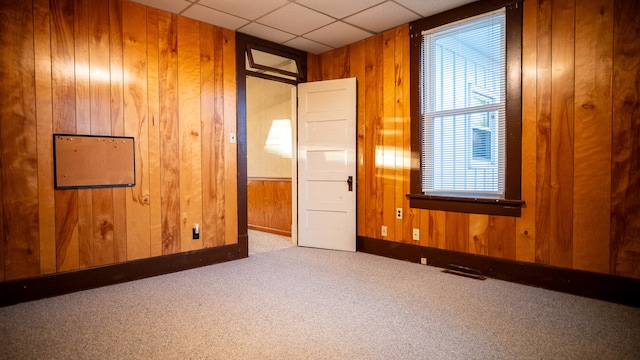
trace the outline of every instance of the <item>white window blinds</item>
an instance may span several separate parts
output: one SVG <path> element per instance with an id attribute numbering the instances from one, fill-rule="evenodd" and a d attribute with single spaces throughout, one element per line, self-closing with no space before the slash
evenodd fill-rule
<path id="1" fill-rule="evenodd" d="M 424 194 L 452 196 L 502 198 L 504 193 L 505 163 L 505 13 L 503 9 L 494 12 L 423 32 L 421 75 L 422 141 L 422 190 Z"/>

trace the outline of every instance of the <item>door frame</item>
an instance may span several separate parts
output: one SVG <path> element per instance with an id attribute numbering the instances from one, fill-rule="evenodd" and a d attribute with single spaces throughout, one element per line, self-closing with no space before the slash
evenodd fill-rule
<path id="1" fill-rule="evenodd" d="M 248 223 L 247 168 L 247 133 L 246 110 L 246 76 L 258 76 L 258 74 L 246 70 L 245 54 L 248 45 L 258 45 L 262 51 L 273 51 L 274 54 L 283 55 L 297 60 L 302 76 L 296 80 L 290 80 L 268 75 L 260 75 L 261 78 L 293 84 L 297 93 L 297 84 L 307 82 L 307 53 L 299 50 L 248 35 L 236 32 L 236 86 L 237 132 L 236 136 L 238 177 L 237 178 L 237 193 L 238 245 L 239 258 L 248 257 Z M 294 134 L 293 143 L 296 155 L 292 157 L 292 162 L 296 163 L 296 168 L 292 168 L 292 192 L 294 180 L 297 184 L 297 136 Z M 296 238 L 295 242 L 297 245 L 297 214 L 292 219 L 292 242 L 293 240 L 295 223 Z M 297 133 L 297 120 L 292 119 L 292 133 Z M 297 197 L 293 197 L 293 192 L 292 197 L 292 208 L 297 209 Z M 296 102 L 292 103 L 292 108 L 296 108 L 293 116 L 297 117 L 297 95 Z"/>

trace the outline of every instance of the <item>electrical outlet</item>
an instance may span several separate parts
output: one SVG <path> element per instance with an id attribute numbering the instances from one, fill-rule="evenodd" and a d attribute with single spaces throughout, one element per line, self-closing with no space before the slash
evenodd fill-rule
<path id="1" fill-rule="evenodd" d="M 403 215 L 403 213 L 402 215 L 403 209 L 401 208 L 397 208 L 396 211 L 396 218 L 398 219 L 402 219 Z"/>
<path id="2" fill-rule="evenodd" d="M 385 237 L 388 235 L 388 231 L 387 226 L 382 226 L 381 230 L 381 234 L 384 238 Z"/>
<path id="3" fill-rule="evenodd" d="M 194 228 L 192 228 L 192 236 L 193 240 L 196 240 L 200 238 L 200 231 L 199 224 L 195 224 Z"/>
<path id="4" fill-rule="evenodd" d="M 423 265 L 427 265 L 428 261 L 427 262 L 427 258 L 423 257 L 421 259 L 421 264 Z"/>
<path id="5" fill-rule="evenodd" d="M 416 228 L 414 228 L 413 231 L 413 240 L 418 241 L 420 240 L 420 230 Z"/>

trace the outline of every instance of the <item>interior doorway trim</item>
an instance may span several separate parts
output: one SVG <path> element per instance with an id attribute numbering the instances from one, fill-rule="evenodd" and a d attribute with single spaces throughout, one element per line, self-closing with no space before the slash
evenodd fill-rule
<path id="1" fill-rule="evenodd" d="M 307 53 L 299 50 L 248 35 L 236 32 L 236 72 L 237 94 L 237 155 L 238 177 L 237 181 L 238 211 L 238 249 L 240 258 L 248 257 L 248 212 L 247 179 L 247 117 L 246 94 L 246 76 L 255 76 L 296 85 L 307 81 Z M 245 58 L 248 47 L 256 47 L 263 51 L 297 60 L 301 76 L 294 80 L 248 71 L 246 67 L 247 62 Z M 292 119 L 292 133 L 294 126 L 296 120 Z M 295 174 L 291 174 L 293 183 Z M 292 218 L 292 222 L 296 222 L 296 218 Z M 294 205 L 297 200 L 293 198 Z M 293 146 L 296 146 L 295 140 Z"/>

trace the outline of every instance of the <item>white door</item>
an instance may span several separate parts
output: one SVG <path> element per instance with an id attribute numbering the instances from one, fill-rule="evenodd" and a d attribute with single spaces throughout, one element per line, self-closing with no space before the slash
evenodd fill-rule
<path id="1" fill-rule="evenodd" d="M 298 84 L 298 242 L 299 246 L 349 251 L 356 251 L 356 144 L 357 138 L 356 127 L 356 78 Z"/>

